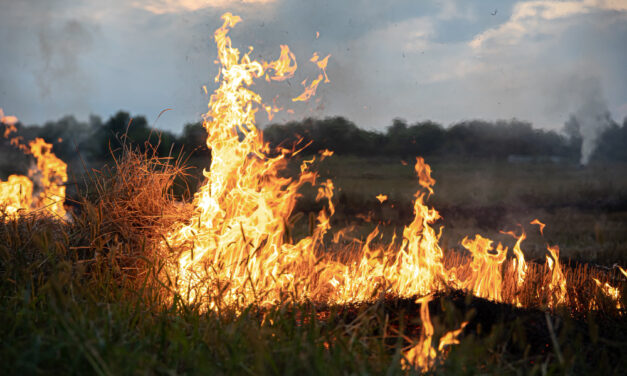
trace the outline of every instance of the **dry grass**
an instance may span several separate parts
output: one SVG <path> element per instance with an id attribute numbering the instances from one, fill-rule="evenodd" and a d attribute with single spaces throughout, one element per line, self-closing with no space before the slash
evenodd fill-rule
<path id="1" fill-rule="evenodd" d="M 261 311 L 253 306 L 239 312 L 204 312 L 182 300 L 166 299 L 156 284 L 160 266 L 170 258 L 166 247 L 161 247 L 161 235 L 175 222 L 190 216 L 190 206 L 177 204 L 172 192 L 173 179 L 186 172 L 180 162 L 126 148 L 107 168 L 87 174 L 84 193 L 76 202 L 71 219 L 63 220 L 35 213 L 17 218 L 0 220 L 0 333 L 1 374 L 128 374 L 132 373 L 165 374 L 407 374 L 400 367 L 403 351 L 422 326 L 415 306 L 408 306 L 408 310 L 394 302 L 378 302 L 350 313 L 342 313 L 343 307 L 324 309 L 322 319 L 315 303 L 284 304 Z M 437 373 L 461 374 L 519 372 L 525 374 L 601 371 L 609 373 L 624 369 L 625 360 L 616 356 L 624 345 L 625 323 L 604 320 L 576 321 L 569 327 L 569 314 L 563 316 L 563 324 L 555 329 L 557 341 L 549 345 L 546 334 L 537 341 L 537 333 L 545 331 L 544 312 L 516 310 L 509 306 L 484 302 L 480 317 L 475 317 L 475 308 L 457 307 L 445 296 L 430 307 L 437 337 L 460 325 L 461 320 L 471 320 L 458 345 L 451 348 L 437 366 Z M 583 276 L 588 277 L 598 272 L 585 267 L 565 270 L 577 290 L 583 285 Z M 543 283 L 546 273 L 543 265 L 530 265 L 530 290 Z M 447 262 L 464 264 L 463 256 L 447 256 Z M 512 315 L 496 315 L 505 306 Z M 613 275 L 600 273 L 602 283 Z M 555 353 L 562 354 L 563 360 L 556 361 Z"/>

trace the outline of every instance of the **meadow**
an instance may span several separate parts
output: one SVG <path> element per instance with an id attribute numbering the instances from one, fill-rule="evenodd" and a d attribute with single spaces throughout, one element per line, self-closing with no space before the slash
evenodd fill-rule
<path id="1" fill-rule="evenodd" d="M 128 151 L 108 167 L 85 175 L 83 190 L 73 197 L 75 209 L 71 222 L 33 215 L 4 220 L 0 227 L 0 337 L 0 374 L 414 374 L 420 371 L 403 367 L 406 351 L 415 343 L 424 325 L 416 302 L 383 294 L 366 303 L 339 305 L 289 301 L 270 307 L 250 306 L 217 311 L 203 309 L 173 292 L 159 273 L 175 255 L 157 250 L 161 233 L 188 208 L 176 202 L 171 189 L 182 166 Z M 522 246 L 529 260 L 543 260 L 544 241 L 561 245 L 563 264 L 569 259 L 609 266 L 616 262 L 625 266 L 626 166 L 576 166 L 544 164 L 509 164 L 501 161 L 431 161 L 437 183 L 430 203 L 442 213 L 444 249 L 458 249 L 461 236 L 477 233 L 499 237 L 500 230 L 512 230 L 522 223 L 530 237 Z M 624 311 L 607 308 L 575 313 L 569 307 L 517 308 L 508 304 L 494 303 L 460 291 L 438 292 L 429 305 L 435 340 L 468 321 L 458 344 L 440 350 L 429 373 L 447 374 L 621 374 L 627 366 Z M 317 165 L 322 178 L 333 177 L 336 187 L 337 212 L 332 224 L 337 228 L 354 224 L 356 237 L 363 237 L 377 222 L 391 233 L 411 220 L 411 201 L 418 184 L 410 161 L 331 157 Z M 317 210 L 319 205 L 305 188 L 295 214 L 304 213 L 295 227 L 307 232 L 307 213 Z M 528 222 L 536 217 L 547 224 L 545 241 Z M 382 193 L 390 198 L 381 204 L 375 196 Z M 624 308 L 626 283 L 622 284 Z"/>

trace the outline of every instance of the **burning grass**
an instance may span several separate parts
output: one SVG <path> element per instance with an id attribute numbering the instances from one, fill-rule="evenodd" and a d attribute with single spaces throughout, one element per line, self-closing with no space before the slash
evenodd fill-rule
<path id="1" fill-rule="evenodd" d="M 546 264 L 527 263 L 527 278 L 519 298 L 526 308 L 484 300 L 454 289 L 437 294 L 429 306 L 430 316 L 423 316 L 415 300 L 381 293 L 368 303 L 332 304 L 287 301 L 273 306 L 249 306 L 243 309 L 206 310 L 181 296 L 170 299 L 173 283 L 168 284 L 162 272 L 174 254 L 162 253 L 160 233 L 189 214 L 189 207 L 170 205 L 172 212 L 161 212 L 160 205 L 174 201 L 170 190 L 176 174 L 184 172 L 182 166 L 125 148 L 123 154 L 109 167 L 87 176 L 87 191 L 78 202 L 70 220 L 32 214 L 6 219 L 0 227 L 0 275 L 2 338 L 3 374 L 24 373 L 84 373 L 115 374 L 136 372 L 209 373 L 309 373 L 377 373 L 404 374 L 413 372 L 411 350 L 426 343 L 421 341 L 425 317 L 429 317 L 434 329 L 429 332 L 432 355 L 425 364 L 441 373 L 532 373 L 555 372 L 594 373 L 602 370 L 616 374 L 626 365 L 621 353 L 627 328 L 619 312 L 590 278 L 617 283 L 622 275 L 586 264 L 562 267 L 568 286 L 567 301 L 598 302 L 594 308 L 568 304 L 545 317 L 548 302 L 540 303 L 535 294 L 551 275 Z M 469 265 L 470 254 L 446 250 L 443 261 L 445 268 Z M 469 322 L 459 334 L 459 343 L 439 349 L 437 345 L 447 334 L 460 328 L 464 322 Z M 503 262 L 503 281 L 511 281 L 513 258 Z M 351 259 L 350 248 L 343 247 L 345 253 L 334 256 L 338 262 Z M 326 252 L 333 250 L 331 242 Z"/>

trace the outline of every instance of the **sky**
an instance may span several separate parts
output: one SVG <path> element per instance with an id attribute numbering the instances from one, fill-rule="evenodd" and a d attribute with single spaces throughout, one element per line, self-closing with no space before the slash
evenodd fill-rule
<path id="1" fill-rule="evenodd" d="M 341 115 L 367 129 L 383 130 L 397 117 L 412 123 L 429 119 L 447 125 L 467 119 L 497 120 L 515 118 L 532 122 L 537 127 L 559 130 L 570 115 L 588 111 L 609 111 L 619 123 L 627 116 L 627 0 L 533 1 L 484 0 L 435 1 L 401 0 L 238 0 L 0 0 L 0 108 L 27 124 L 39 124 L 71 114 L 84 121 L 91 114 L 106 118 L 121 109 L 147 117 L 149 123 L 179 133 L 185 123 L 198 121 L 207 109 L 208 96 L 201 90 L 204 84 L 210 92 L 216 87 L 216 49 L 211 35 L 221 25 L 220 16 L 228 10 L 244 19 L 230 33 L 234 46 L 244 51 L 254 45 L 253 58 L 277 59 L 281 44 L 287 44 L 294 53 L 300 67 L 293 79 L 269 85 L 262 82 L 254 86 L 269 104 L 275 99 L 286 110 L 275 116 L 275 122 Z M 319 87 L 316 97 L 305 104 L 289 100 L 302 92 L 301 80 L 314 77 L 318 69 L 308 60 L 314 52 L 330 57 L 327 71 L 330 82 Z M 263 125 L 269 120 L 260 113 L 257 121 Z M 157 118 L 162 109 L 170 110 Z"/>

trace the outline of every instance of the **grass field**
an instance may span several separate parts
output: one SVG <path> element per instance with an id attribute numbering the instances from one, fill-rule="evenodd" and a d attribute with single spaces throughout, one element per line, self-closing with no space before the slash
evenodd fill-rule
<path id="1" fill-rule="evenodd" d="M 167 286 L 159 285 L 158 272 L 171 255 L 154 252 L 159 233 L 171 223 L 170 212 L 158 211 L 171 200 L 159 190 L 172 182 L 150 173 L 164 170 L 162 166 L 134 160 L 91 178 L 94 191 L 84 197 L 73 220 L 68 223 L 28 216 L 0 223 L 0 374 L 282 374 L 410 374 L 418 371 L 402 368 L 404 352 L 414 344 L 423 325 L 416 302 L 384 295 L 368 303 L 334 307 L 313 302 L 286 302 L 273 307 L 247 307 L 216 312 L 186 302 L 184 297 L 166 294 Z M 563 257 L 609 265 L 617 262 L 624 266 L 627 259 L 627 166 L 596 166 L 586 167 L 539 164 L 514 165 L 501 162 L 458 162 L 430 160 L 437 182 L 431 202 L 443 215 L 445 248 L 458 248 L 461 237 L 478 233 L 499 238 L 499 230 L 513 230 L 521 222 L 530 236 L 523 246 L 529 260 L 544 256 L 545 242 L 528 222 L 535 218 L 547 223 L 546 242 L 560 244 Z M 601 310 L 575 314 L 567 308 L 554 310 L 524 309 L 479 299 L 455 290 L 437 295 L 430 305 L 435 339 L 469 321 L 458 344 L 438 352 L 433 372 L 440 374 L 622 374 L 627 366 L 627 328 L 623 312 Z M 349 157 L 333 157 L 318 164 L 321 177 L 334 179 L 338 212 L 332 224 L 338 228 L 353 224 L 359 238 L 380 221 L 390 232 L 412 220 L 411 201 L 418 185 L 410 161 L 360 159 Z M 297 210 L 306 214 L 320 208 L 307 189 Z M 307 214 L 298 224 L 301 232 L 307 232 Z M 381 204 L 374 196 L 387 193 L 389 200 Z M 144 193 L 157 205 L 146 205 Z"/>
<path id="2" fill-rule="evenodd" d="M 530 259 L 544 258 L 545 242 L 560 245 L 563 257 L 609 265 L 627 263 L 627 164 L 581 166 L 576 165 L 540 163 L 513 164 L 503 161 L 469 161 L 427 160 L 431 165 L 436 182 L 434 194 L 428 202 L 442 214 L 443 240 L 448 248 L 455 248 L 464 236 L 471 236 L 478 233 L 494 239 L 508 239 L 499 235 L 501 231 L 519 230 L 520 223 L 528 234 L 524 249 Z M 318 170 L 322 179 L 331 178 L 335 183 L 337 202 L 336 225 L 363 227 L 362 234 L 368 232 L 377 223 L 399 228 L 411 221 L 413 196 L 418 188 L 412 161 L 370 159 L 334 156 L 321 162 Z M 305 211 L 315 207 L 312 191 L 307 191 L 300 209 Z M 531 226 L 529 222 L 536 218 L 548 225 L 545 231 L 546 241 L 540 236 L 536 226 Z M 387 194 L 388 200 L 382 204 L 375 198 L 379 194 Z M 363 218 L 369 216 L 372 222 L 368 223 Z"/>

